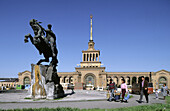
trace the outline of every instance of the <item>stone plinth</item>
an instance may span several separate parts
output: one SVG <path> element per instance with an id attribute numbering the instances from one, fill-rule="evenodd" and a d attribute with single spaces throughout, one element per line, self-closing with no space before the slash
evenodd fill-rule
<path id="1" fill-rule="evenodd" d="M 43 65 L 36 65 L 32 64 L 31 67 L 32 65 L 31 80 L 31 86 L 28 92 L 29 92 L 29 95 L 27 97 L 39 99 L 44 98 L 49 99 L 53 99 L 58 98 L 64 96 L 64 93 L 63 88 L 60 84 L 60 79 L 57 74 L 57 73 L 56 69 L 55 72 L 52 66 L 45 65 L 47 66 Z"/>

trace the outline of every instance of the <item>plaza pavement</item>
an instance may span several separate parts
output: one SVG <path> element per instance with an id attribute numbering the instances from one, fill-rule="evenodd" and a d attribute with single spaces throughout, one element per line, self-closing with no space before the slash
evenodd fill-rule
<path id="1" fill-rule="evenodd" d="M 25 92 L 13 93 L 0 93 L 0 109 L 4 109 L 29 108 L 39 108 L 46 107 L 50 108 L 63 107 L 68 107 L 84 109 L 95 108 L 99 108 L 103 109 L 108 108 L 106 109 L 114 108 L 127 107 L 141 105 L 147 105 L 155 103 L 166 103 L 164 102 L 166 101 L 162 100 L 162 96 L 160 94 L 160 99 L 156 100 L 155 97 L 155 95 L 153 94 L 149 96 L 149 103 L 145 103 L 145 96 L 144 99 L 144 103 L 140 104 L 137 102 L 135 101 L 139 99 L 139 95 L 133 95 L 133 97 L 128 100 L 128 103 L 112 102 L 108 102 L 106 99 L 106 93 L 108 92 L 102 91 L 94 91 L 80 90 L 76 90 L 74 94 L 71 93 L 71 90 L 65 90 L 66 95 L 68 95 L 64 98 L 55 100 L 48 100 L 44 99 L 40 100 L 36 100 L 24 99 L 26 97 L 27 93 L 24 91 Z"/>

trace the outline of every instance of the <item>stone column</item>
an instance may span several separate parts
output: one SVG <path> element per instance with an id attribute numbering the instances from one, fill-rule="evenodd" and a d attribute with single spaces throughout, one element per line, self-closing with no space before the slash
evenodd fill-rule
<path id="1" fill-rule="evenodd" d="M 70 83 L 74 83 L 74 78 L 72 76 L 71 80 L 72 82 Z"/>
<path id="2" fill-rule="evenodd" d="M 82 60 L 84 63 L 84 52 L 82 56 Z"/>
<path id="3" fill-rule="evenodd" d="M 98 62 L 99 60 L 99 52 L 98 54 Z"/>
<path id="4" fill-rule="evenodd" d="M 118 77 L 118 81 L 117 86 L 119 86 L 120 85 L 121 77 Z"/>
<path id="5" fill-rule="evenodd" d="M 139 76 L 136 76 L 136 83 L 138 83 L 138 80 Z"/>
<path id="6" fill-rule="evenodd" d="M 94 61 L 94 57 L 92 52 L 92 61 Z"/>
<path id="7" fill-rule="evenodd" d="M 125 78 L 125 83 L 128 84 L 128 78 Z"/>
<path id="8" fill-rule="evenodd" d="M 63 83 L 62 79 L 63 81 L 63 79 L 61 75 L 60 79 L 60 83 Z"/>
<path id="9" fill-rule="evenodd" d="M 67 84 L 68 82 L 68 78 L 67 76 L 65 80 L 66 82 Z"/>
<path id="10" fill-rule="evenodd" d="M 87 57 L 87 52 L 86 55 L 86 62 L 88 60 Z"/>
<path id="11" fill-rule="evenodd" d="M 103 87 L 106 88 L 107 86 L 107 80 L 106 75 L 103 75 L 102 79 L 103 77 Z"/>
<path id="12" fill-rule="evenodd" d="M 130 85 L 132 85 L 132 78 L 134 77 L 130 77 Z"/>

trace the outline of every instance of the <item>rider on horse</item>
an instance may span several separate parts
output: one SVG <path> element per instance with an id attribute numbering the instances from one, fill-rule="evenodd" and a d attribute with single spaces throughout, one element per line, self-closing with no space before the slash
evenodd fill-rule
<path id="1" fill-rule="evenodd" d="M 41 22 L 37 22 L 37 20 L 33 19 L 31 20 L 30 21 L 30 25 L 32 28 L 34 32 L 35 36 L 33 37 L 29 34 L 25 36 L 25 42 L 28 42 L 28 38 L 30 38 L 31 41 L 39 51 L 40 55 L 43 53 L 43 54 L 45 58 L 46 59 L 42 59 L 36 64 L 38 65 L 42 62 L 49 62 L 49 57 L 52 57 L 52 60 L 50 64 L 52 66 L 55 68 L 56 67 L 58 62 L 57 57 L 58 52 L 56 46 L 56 37 L 54 33 L 53 33 L 51 29 L 52 25 L 50 24 L 48 25 L 48 29 L 46 30 L 38 23 L 42 23 Z M 45 33 L 46 31 L 46 37 L 44 37 Z"/>

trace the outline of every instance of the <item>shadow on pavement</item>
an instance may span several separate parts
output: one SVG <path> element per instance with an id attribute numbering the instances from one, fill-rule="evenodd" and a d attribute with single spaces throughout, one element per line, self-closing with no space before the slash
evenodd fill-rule
<path id="1" fill-rule="evenodd" d="M 143 103 L 145 101 L 135 100 L 139 103 Z"/>
<path id="2" fill-rule="evenodd" d="M 69 96 L 67 95 L 72 95 L 76 93 L 72 90 L 72 92 L 70 93 L 65 93 L 64 96 L 65 97 Z"/>
<path id="3" fill-rule="evenodd" d="M 164 98 L 159 98 L 159 100 L 164 100 Z"/>

